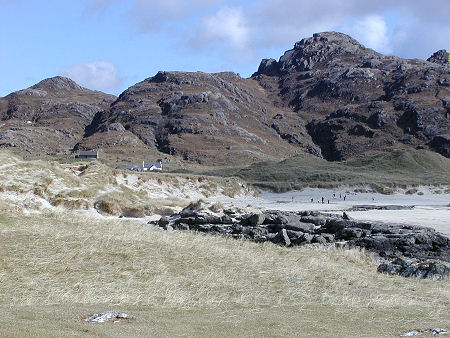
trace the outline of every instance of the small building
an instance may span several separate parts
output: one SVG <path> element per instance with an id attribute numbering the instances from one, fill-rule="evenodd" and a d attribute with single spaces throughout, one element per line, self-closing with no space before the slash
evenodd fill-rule
<path id="1" fill-rule="evenodd" d="M 78 152 L 75 157 L 78 158 L 86 158 L 98 159 L 99 157 L 99 151 L 97 150 L 93 151 L 93 150 L 88 151 L 82 150 Z"/>
<path id="2" fill-rule="evenodd" d="M 141 171 L 145 172 L 146 171 L 162 171 L 162 160 L 158 159 L 156 163 L 147 163 L 143 161 L 142 164 Z"/>

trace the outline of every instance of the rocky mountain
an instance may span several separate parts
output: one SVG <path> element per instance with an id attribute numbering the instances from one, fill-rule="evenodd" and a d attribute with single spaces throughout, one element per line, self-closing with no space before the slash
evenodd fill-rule
<path id="1" fill-rule="evenodd" d="M 333 32 L 315 34 L 296 43 L 293 49 L 286 52 L 279 60 L 267 59 L 262 61 L 257 72 L 252 76 L 269 94 L 269 98 L 281 106 L 288 107 L 297 113 L 299 118 L 305 121 L 307 130 L 314 143 L 320 147 L 323 157 L 329 160 L 341 160 L 372 151 L 385 150 L 399 147 L 430 148 L 448 157 L 450 153 L 450 140 L 449 136 L 450 124 L 450 66 L 442 62 L 449 54 L 443 50 L 436 53 L 427 61 L 402 59 L 394 56 L 385 56 L 363 46 L 347 35 Z"/>
<path id="2" fill-rule="evenodd" d="M 160 72 L 153 77 L 147 79 L 131 87 L 121 94 L 108 110 L 98 113 L 87 130 L 86 138 L 77 146 L 83 148 L 101 147 L 105 152 L 129 154 L 135 152 L 148 155 L 161 153 L 179 156 L 186 160 L 192 160 L 206 164 L 222 165 L 244 163 L 263 159 L 287 157 L 301 151 L 320 155 L 320 150 L 312 141 L 307 132 L 304 121 L 288 108 L 276 107 L 268 100 L 265 90 L 253 79 L 243 79 L 235 73 L 219 73 L 215 74 L 178 72 Z"/>
<path id="3" fill-rule="evenodd" d="M 173 156 L 207 165 L 245 164 L 262 160 L 286 158 L 304 152 L 333 161 L 343 160 L 367 153 L 402 148 L 422 148 L 437 151 L 446 157 L 450 157 L 450 67 L 446 61 L 448 53 L 443 50 L 437 52 L 426 61 L 381 55 L 342 33 L 324 32 L 299 41 L 278 60 L 264 58 L 255 74 L 245 80 L 235 73 L 161 72 L 129 88 L 117 98 L 82 88 L 69 79 L 58 77 L 45 80 L 28 89 L 13 93 L 0 100 L 0 146 L 26 150 L 32 154 L 100 148 L 108 159 L 141 158 Z"/>
<path id="4" fill-rule="evenodd" d="M 70 79 L 58 76 L 44 80 L 29 88 L 12 93 L 5 97 L 0 99 L 0 147 L 5 147 L 36 156 L 44 156 L 49 154 L 69 151 L 83 138 L 85 127 L 90 124 L 96 112 L 107 108 L 115 100 L 115 96 L 83 88 Z"/>

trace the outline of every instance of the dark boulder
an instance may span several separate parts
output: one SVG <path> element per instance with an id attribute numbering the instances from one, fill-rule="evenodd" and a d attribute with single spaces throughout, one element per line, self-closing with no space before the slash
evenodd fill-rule
<path id="1" fill-rule="evenodd" d="M 265 215 L 261 213 L 257 213 L 250 215 L 245 221 L 251 226 L 255 227 L 256 226 L 263 224 L 265 219 Z"/>
<path id="2" fill-rule="evenodd" d="M 282 229 L 272 240 L 272 242 L 286 246 L 290 246 L 291 244 L 291 242 L 288 235 L 286 230 L 284 229 Z"/>
<path id="3" fill-rule="evenodd" d="M 438 135 L 434 137 L 433 138 L 429 144 L 429 146 L 435 150 L 435 151 L 448 158 L 450 157 L 450 136 L 448 135 Z"/>

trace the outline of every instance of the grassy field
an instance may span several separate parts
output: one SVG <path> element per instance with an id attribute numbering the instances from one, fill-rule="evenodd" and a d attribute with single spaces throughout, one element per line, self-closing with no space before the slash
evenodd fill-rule
<path id="1" fill-rule="evenodd" d="M 341 162 L 329 162 L 308 154 L 304 154 L 279 162 L 263 162 L 254 164 L 244 168 L 229 168 L 218 170 L 208 171 L 208 174 L 214 174 L 220 176 L 237 176 L 256 186 L 278 192 L 286 191 L 295 189 L 299 190 L 306 186 L 328 188 L 344 185 L 354 185 L 366 186 L 375 191 L 383 193 L 391 193 L 393 188 L 423 185 L 450 185 L 450 160 L 436 153 L 423 150 L 397 150 L 392 152 L 382 153 Z"/>
<path id="2" fill-rule="evenodd" d="M 375 262 L 363 252 L 306 248 L 287 248 L 183 232 L 166 232 L 120 219 L 85 219 L 72 211 L 35 215 L 0 213 L 0 336 L 17 337 L 37 336 L 56 337 L 77 335 L 118 337 L 149 336 L 299 336 L 365 337 L 396 336 L 406 331 L 434 327 L 450 328 L 450 283 L 446 281 L 408 279 L 377 274 Z M 89 324 L 79 320 L 82 316 L 106 310 L 123 311 L 135 316 L 136 320 L 126 323 Z"/>

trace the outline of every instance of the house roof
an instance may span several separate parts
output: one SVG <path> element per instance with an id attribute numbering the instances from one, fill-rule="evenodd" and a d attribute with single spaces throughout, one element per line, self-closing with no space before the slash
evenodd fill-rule
<path id="1" fill-rule="evenodd" d="M 98 151 L 79 151 L 79 155 L 98 155 Z"/>
<path id="2" fill-rule="evenodd" d="M 158 168 L 162 168 L 162 164 L 161 162 L 151 163 L 145 163 L 144 161 L 143 166 L 145 168 L 149 168 L 153 167 Z"/>

